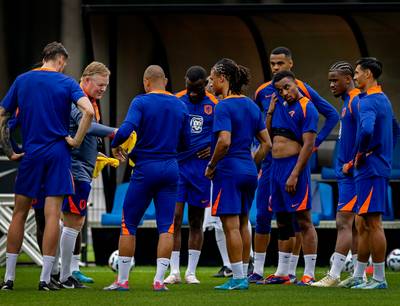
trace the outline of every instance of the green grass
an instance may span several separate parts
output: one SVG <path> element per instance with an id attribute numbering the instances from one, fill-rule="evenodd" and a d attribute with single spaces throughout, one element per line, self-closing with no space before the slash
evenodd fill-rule
<path id="1" fill-rule="evenodd" d="M 106 305 L 183 305 L 187 306 L 202 305 L 318 305 L 396 305 L 400 300 L 400 273 L 388 272 L 387 277 L 390 288 L 386 290 L 365 291 L 334 288 L 317 288 L 289 286 L 266 286 L 252 285 L 248 291 L 221 292 L 213 289 L 215 285 L 221 284 L 224 280 L 210 277 L 218 268 L 198 268 L 198 277 L 201 281 L 201 285 L 169 285 L 169 292 L 152 292 L 151 285 L 155 270 L 155 267 L 136 267 L 130 277 L 131 290 L 127 292 L 105 292 L 100 289 L 109 284 L 114 280 L 115 275 L 106 267 L 84 268 L 83 271 L 94 278 L 96 282 L 90 289 L 80 290 L 63 290 L 55 292 L 37 292 L 37 284 L 41 268 L 33 266 L 17 266 L 17 278 L 14 291 L 10 292 L 0 291 L 0 305 L 75 305 L 91 305 L 95 306 Z M 327 269 L 319 268 L 317 278 L 321 277 Z M 4 268 L 0 268 L 0 275 L 4 275 Z M 273 268 L 267 268 L 267 273 L 272 272 Z"/>

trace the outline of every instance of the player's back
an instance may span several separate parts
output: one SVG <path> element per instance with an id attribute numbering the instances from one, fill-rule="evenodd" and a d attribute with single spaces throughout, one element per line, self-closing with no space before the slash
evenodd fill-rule
<path id="1" fill-rule="evenodd" d="M 139 96 L 133 101 L 141 114 L 140 122 L 136 129 L 138 142 L 131 154 L 134 160 L 143 159 L 161 159 L 176 158 L 179 147 L 183 144 L 187 143 L 187 130 L 188 125 L 185 121 L 187 120 L 187 108 L 180 100 L 173 95 L 165 91 L 158 91 Z"/>
<path id="2" fill-rule="evenodd" d="M 224 171 L 235 170 L 240 173 L 255 174 L 257 173 L 256 167 L 251 155 L 251 146 L 254 138 L 262 128 L 264 123 L 262 114 L 257 105 L 250 99 L 244 96 L 229 96 L 217 104 L 215 110 L 215 115 L 214 132 L 221 131 L 225 129 L 231 131 L 231 143 L 228 151 L 224 158 L 218 165 L 218 169 Z M 221 117 L 229 125 L 220 124 Z M 213 146 L 215 146 L 217 139 L 215 134 L 214 137 Z M 223 118 L 228 118 L 227 121 Z"/>
<path id="3" fill-rule="evenodd" d="M 37 69 L 23 74 L 17 78 L 13 86 L 14 87 L 11 100 L 15 99 L 16 107 L 18 107 L 18 121 L 21 125 L 24 151 L 28 154 L 47 150 L 51 144 L 60 141 L 64 141 L 64 137 L 68 135 L 69 117 L 71 106 L 71 102 L 75 102 L 84 95 L 79 86 L 74 80 L 63 74 L 53 71 Z"/>

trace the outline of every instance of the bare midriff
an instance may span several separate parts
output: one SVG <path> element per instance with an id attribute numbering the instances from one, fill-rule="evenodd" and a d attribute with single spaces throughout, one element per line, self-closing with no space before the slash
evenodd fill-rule
<path id="1" fill-rule="evenodd" d="M 290 157 L 291 156 L 298 155 L 301 149 L 301 145 L 297 142 L 295 141 L 282 136 L 274 136 L 273 140 L 272 151 L 272 157 L 277 159 L 282 158 Z"/>

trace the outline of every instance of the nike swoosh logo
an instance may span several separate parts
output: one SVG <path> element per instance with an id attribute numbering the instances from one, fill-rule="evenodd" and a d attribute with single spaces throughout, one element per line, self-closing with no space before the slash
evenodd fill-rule
<path id="1" fill-rule="evenodd" d="M 209 202 L 209 200 L 201 200 L 201 203 L 205 203 Z"/>
<path id="2" fill-rule="evenodd" d="M 168 264 L 161 263 L 162 265 L 168 267 Z"/>
<path id="3" fill-rule="evenodd" d="M 344 206 L 346 204 L 344 203 L 338 203 L 338 206 Z"/>
<path id="4" fill-rule="evenodd" d="M 15 168 L 1 172 L 0 173 L 0 178 L 12 173 L 17 171 L 17 168 Z"/>
<path id="5" fill-rule="evenodd" d="M 292 204 L 291 207 L 293 208 L 298 206 L 300 204 L 298 203 L 294 203 L 296 204 Z"/>
<path id="6" fill-rule="evenodd" d="M 122 263 L 129 263 L 131 261 L 124 261 L 123 259 Z"/>
<path id="7" fill-rule="evenodd" d="M 272 97 L 272 94 L 268 95 L 265 95 L 265 98 L 269 98 Z"/>

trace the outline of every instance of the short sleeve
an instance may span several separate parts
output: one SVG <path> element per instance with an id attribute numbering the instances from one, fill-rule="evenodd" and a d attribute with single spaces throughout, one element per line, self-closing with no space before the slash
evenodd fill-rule
<path id="1" fill-rule="evenodd" d="M 220 103 L 216 105 L 215 110 L 214 120 L 213 127 L 213 132 L 226 131 L 227 131 L 231 132 L 232 128 L 230 115 L 227 107 L 225 103 Z"/>
<path id="2" fill-rule="evenodd" d="M 318 123 L 318 112 L 313 104 L 314 103 L 308 102 L 306 108 L 306 112 L 303 125 L 302 133 L 313 132 L 313 133 L 317 133 Z"/>
<path id="3" fill-rule="evenodd" d="M 70 101 L 72 101 L 75 105 L 79 99 L 85 96 L 85 95 L 83 91 L 79 85 L 75 80 L 71 79 L 70 94 Z"/>
<path id="4" fill-rule="evenodd" d="M 14 114 L 18 106 L 17 84 L 17 81 L 16 79 L 8 91 L 6 95 L 3 100 L 2 99 L 1 105 L 6 111 L 12 114 Z"/>

